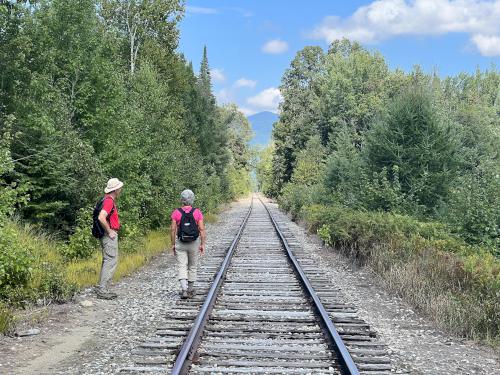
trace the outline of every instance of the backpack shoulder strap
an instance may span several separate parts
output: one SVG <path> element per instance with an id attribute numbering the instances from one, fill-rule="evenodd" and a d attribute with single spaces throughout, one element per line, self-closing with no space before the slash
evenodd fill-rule
<path id="1" fill-rule="evenodd" d="M 108 214 L 108 216 L 112 215 L 115 210 L 115 203 L 113 199 L 109 197 L 104 197 L 101 202 L 101 210 L 102 208 L 102 207 L 106 199 L 111 199 L 113 201 L 113 205 L 111 210 Z"/>

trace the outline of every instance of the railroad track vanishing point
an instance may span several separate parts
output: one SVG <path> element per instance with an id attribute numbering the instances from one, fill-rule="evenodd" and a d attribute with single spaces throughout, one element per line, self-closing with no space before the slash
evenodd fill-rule
<path id="1" fill-rule="evenodd" d="M 226 246 L 221 246 L 210 254 L 200 268 L 196 297 L 186 300 L 178 300 L 176 305 L 167 312 L 167 323 L 157 328 L 155 336 L 142 343 L 133 353 L 135 365 L 121 369 L 121 373 L 202 374 L 366 374 L 375 375 L 390 374 L 392 368 L 386 346 L 378 340 L 368 324 L 358 317 L 355 307 L 347 303 L 340 290 L 334 287 L 313 261 L 309 259 L 291 233 L 280 220 L 272 208 L 268 208 L 262 200 L 252 198 L 252 202 L 234 237 L 226 239 Z"/>

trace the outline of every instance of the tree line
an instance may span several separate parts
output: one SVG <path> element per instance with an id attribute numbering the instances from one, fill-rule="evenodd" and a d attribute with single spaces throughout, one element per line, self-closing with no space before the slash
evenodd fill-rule
<path id="1" fill-rule="evenodd" d="M 258 171 L 260 187 L 268 195 L 278 198 L 285 207 L 297 215 L 303 207 L 316 203 L 329 205 L 338 204 L 355 210 L 390 212 L 410 215 L 420 220 L 436 220 L 447 225 L 450 230 L 471 244 L 488 246 L 498 254 L 500 243 L 500 74 L 494 66 L 486 70 L 443 78 L 436 72 L 426 75 L 418 65 L 409 73 L 390 69 L 380 53 L 363 48 L 360 44 L 345 39 L 333 42 L 325 53 L 320 47 L 307 47 L 298 52 L 283 76 L 280 88 L 284 100 L 281 106 L 281 115 L 273 130 L 273 145 L 262 153 Z"/>
<path id="2" fill-rule="evenodd" d="M 0 213 L 3 222 L 13 213 L 37 226 L 67 238 L 89 223 L 89 214 L 109 177 L 118 177 L 126 183 L 120 204 L 125 236 L 136 235 L 166 224 L 168 212 L 178 204 L 178 194 L 185 188 L 191 188 L 197 195 L 197 205 L 206 210 L 212 210 L 222 202 L 249 190 L 249 151 L 247 145 L 252 132 L 248 122 L 235 106 L 218 107 L 213 96 L 206 48 L 199 53 L 202 58 L 200 72 L 195 75 L 192 65 L 177 50 L 179 35 L 178 25 L 184 14 L 184 2 L 180 0 L 135 1 L 101 0 L 43 0 L 39 1 L 4 1 L 0 6 Z"/>

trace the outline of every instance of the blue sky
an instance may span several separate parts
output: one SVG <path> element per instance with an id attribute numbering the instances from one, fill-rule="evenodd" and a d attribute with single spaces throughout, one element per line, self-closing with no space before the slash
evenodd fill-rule
<path id="1" fill-rule="evenodd" d="M 207 46 L 214 90 L 219 103 L 235 102 L 245 114 L 250 114 L 265 110 L 276 111 L 280 96 L 278 89 L 282 75 L 297 51 L 308 45 L 318 45 L 326 49 L 332 40 L 344 36 L 361 42 L 366 48 L 378 50 L 384 55 L 389 66 L 409 71 L 416 64 L 420 64 L 427 72 L 437 68 L 441 76 L 454 75 L 462 71 L 472 72 L 478 67 L 485 69 L 494 64 L 500 69 L 500 0 L 379 0 L 375 1 L 297 0 L 203 0 L 191 1 L 187 0 L 185 17 L 180 26 L 181 34 L 179 50 L 198 68 L 204 44 Z"/>

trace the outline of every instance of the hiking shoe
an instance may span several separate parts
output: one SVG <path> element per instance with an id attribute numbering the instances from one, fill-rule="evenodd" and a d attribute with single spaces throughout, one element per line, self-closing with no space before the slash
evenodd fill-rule
<path id="1" fill-rule="evenodd" d="M 97 294 L 97 298 L 101 299 L 110 300 L 115 299 L 117 298 L 117 294 L 112 292 L 104 292 L 98 291 Z"/>
<path id="2" fill-rule="evenodd" d="M 185 299 L 189 298 L 189 295 L 187 290 L 183 290 L 180 295 L 181 297 L 181 299 Z"/>

